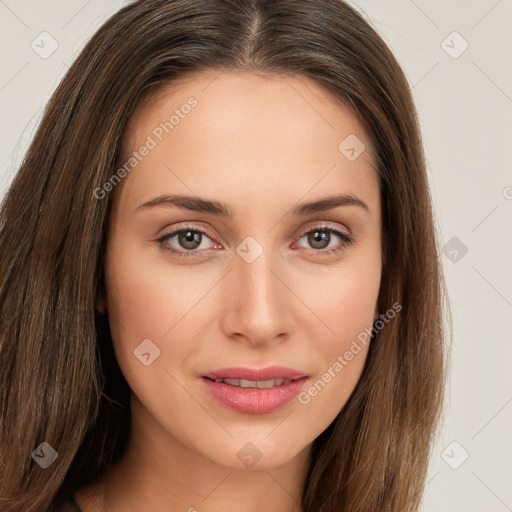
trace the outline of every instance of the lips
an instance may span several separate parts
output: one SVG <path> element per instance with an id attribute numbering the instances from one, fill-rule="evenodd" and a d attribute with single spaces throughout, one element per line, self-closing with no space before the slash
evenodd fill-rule
<path id="1" fill-rule="evenodd" d="M 246 367 L 239 367 L 227 368 L 203 374 L 202 376 L 212 380 L 221 379 L 241 379 L 251 381 L 265 381 L 278 379 L 295 380 L 305 377 L 307 377 L 307 374 L 290 368 L 279 366 L 270 366 L 265 368 L 257 369 Z"/>
<path id="2" fill-rule="evenodd" d="M 219 402 L 225 406 L 243 413 L 262 414 L 271 412 L 283 406 L 294 398 L 299 393 L 308 377 L 305 373 L 289 368 L 277 366 L 271 366 L 260 369 L 254 369 L 245 367 L 229 368 L 207 373 L 201 376 L 210 394 Z"/>
<path id="3" fill-rule="evenodd" d="M 279 378 L 275 379 L 252 381 L 254 380 L 243 379 L 219 378 L 214 380 L 214 382 L 219 383 L 224 383 L 233 386 L 245 388 L 251 388 L 266 389 L 291 383 L 293 381 L 290 379 L 285 379 Z"/>

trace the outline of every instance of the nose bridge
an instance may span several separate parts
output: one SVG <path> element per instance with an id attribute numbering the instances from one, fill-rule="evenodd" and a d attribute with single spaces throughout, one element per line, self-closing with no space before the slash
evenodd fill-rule
<path id="1" fill-rule="evenodd" d="M 228 314 L 232 322 L 229 327 L 231 331 L 240 333 L 253 340 L 271 340 L 288 329 L 285 325 L 288 315 L 286 311 L 289 301 L 286 297 L 286 287 L 277 276 L 279 272 L 278 258 L 270 245 L 270 237 L 256 239 L 252 237 L 247 237 L 237 246 L 232 275 L 227 292 L 230 296 L 227 302 L 230 310 Z"/>
<path id="2" fill-rule="evenodd" d="M 275 266 L 275 256 L 269 241 L 271 237 L 267 237 L 264 241 L 260 238 L 260 243 L 254 237 L 248 237 L 236 248 L 237 256 L 235 263 L 235 277 L 238 290 L 246 300 L 259 308 L 267 309 L 271 307 L 276 298 L 275 295 L 279 294 L 275 276 L 270 269 Z"/>

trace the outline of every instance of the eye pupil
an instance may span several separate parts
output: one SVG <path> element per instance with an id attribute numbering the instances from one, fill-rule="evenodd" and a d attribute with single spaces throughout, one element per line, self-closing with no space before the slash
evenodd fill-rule
<path id="1" fill-rule="evenodd" d="M 189 231 L 184 231 L 180 232 L 179 237 L 179 243 L 184 247 L 188 249 L 195 249 L 199 246 L 201 241 L 200 239 L 201 233 L 193 231 L 187 230 Z M 192 244 L 192 247 L 188 245 L 188 244 Z M 198 245 L 193 245 L 196 244 Z"/>
<path id="2" fill-rule="evenodd" d="M 325 248 L 328 244 L 330 235 L 329 233 L 325 231 L 321 231 L 317 230 L 310 233 L 309 240 L 308 240 L 311 244 L 312 246 L 316 248 L 321 249 Z M 319 247 L 316 246 L 317 243 L 320 243 L 321 246 Z M 324 244 L 327 239 L 327 245 Z"/>

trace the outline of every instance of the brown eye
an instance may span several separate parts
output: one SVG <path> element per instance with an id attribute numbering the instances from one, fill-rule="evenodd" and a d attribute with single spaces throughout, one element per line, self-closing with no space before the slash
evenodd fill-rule
<path id="1" fill-rule="evenodd" d="M 162 250 L 181 256 L 195 256 L 202 253 L 207 253 L 206 249 L 213 247 L 199 247 L 205 239 L 212 239 L 203 230 L 194 228 L 193 226 L 182 226 L 165 235 L 158 240 Z M 319 226 L 303 233 L 299 240 L 306 238 L 307 247 L 304 248 L 309 252 L 316 255 L 322 255 L 334 253 L 340 251 L 354 243 L 353 238 L 349 234 L 337 229 L 326 226 Z M 214 244 L 213 248 L 219 248 L 219 244 Z M 335 243 L 329 247 L 333 241 Z"/>
<path id="2" fill-rule="evenodd" d="M 186 230 L 182 230 L 176 233 L 178 236 L 177 240 L 181 247 L 186 249 L 193 250 L 197 249 L 201 242 L 202 233 L 197 231 Z"/>
<path id="3" fill-rule="evenodd" d="M 318 249 L 324 249 L 328 246 L 331 237 L 329 232 L 326 230 L 314 230 L 307 235 L 308 241 L 313 248 Z"/>
<path id="4" fill-rule="evenodd" d="M 354 243 L 354 240 L 351 235 L 340 230 L 326 226 L 319 226 L 308 231 L 304 232 L 300 239 L 301 241 L 304 237 L 308 246 L 304 249 L 313 254 L 329 254 L 340 251 Z M 335 243 L 330 247 L 329 246 L 333 240 L 336 242 L 336 237 L 342 242 Z"/>
<path id="5" fill-rule="evenodd" d="M 212 247 L 204 247 L 200 248 L 201 244 L 206 240 L 211 238 L 203 231 L 190 226 L 182 226 L 178 229 L 176 229 L 157 240 L 163 250 L 182 256 L 188 256 L 207 251 L 204 250 Z"/>

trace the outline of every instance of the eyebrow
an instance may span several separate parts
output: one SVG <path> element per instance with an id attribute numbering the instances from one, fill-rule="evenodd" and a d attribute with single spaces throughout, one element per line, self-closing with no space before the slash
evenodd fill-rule
<path id="1" fill-rule="evenodd" d="M 153 198 L 143 203 L 137 207 L 136 211 L 156 207 L 173 207 L 193 211 L 207 213 L 223 217 L 230 218 L 234 218 L 234 213 L 230 206 L 224 203 L 214 200 L 210 200 L 202 198 L 196 196 L 164 194 Z M 292 209 L 292 214 L 296 216 L 302 216 L 325 211 L 344 206 L 356 206 L 363 209 L 370 215 L 370 210 L 366 203 L 351 193 L 327 197 L 313 202 L 300 203 Z"/>

